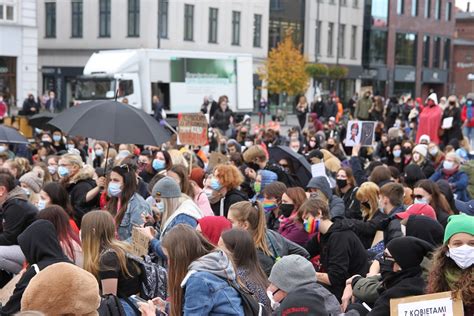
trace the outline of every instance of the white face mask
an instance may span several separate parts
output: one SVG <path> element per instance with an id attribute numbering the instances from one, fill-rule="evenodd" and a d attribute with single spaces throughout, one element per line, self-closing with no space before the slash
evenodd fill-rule
<path id="1" fill-rule="evenodd" d="M 271 303 L 271 307 L 273 311 L 277 310 L 280 306 L 280 303 L 275 301 L 273 298 L 273 295 L 271 291 L 267 291 L 267 295 Z"/>
<path id="2" fill-rule="evenodd" d="M 446 254 L 446 256 L 451 258 L 461 269 L 466 269 L 470 267 L 474 264 L 474 246 L 464 245 L 456 248 L 449 248 L 449 250 Z"/>
<path id="3" fill-rule="evenodd" d="M 438 149 L 437 148 L 433 148 L 429 150 L 430 155 L 435 156 L 437 155 L 438 151 Z"/>

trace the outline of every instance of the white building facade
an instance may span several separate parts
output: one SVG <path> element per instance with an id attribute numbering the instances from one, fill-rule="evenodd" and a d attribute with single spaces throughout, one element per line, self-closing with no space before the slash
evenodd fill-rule
<path id="1" fill-rule="evenodd" d="M 54 90 L 58 93 L 60 102 L 70 103 L 74 97 L 74 81 L 82 72 L 84 66 L 93 52 L 100 50 L 116 49 L 157 48 L 176 50 L 204 51 L 242 53 L 249 53 L 253 55 L 255 72 L 267 55 L 268 35 L 269 0 L 96 0 L 92 1 L 78 0 L 38 0 L 39 42 L 39 79 L 42 91 Z"/>
<path id="2" fill-rule="evenodd" d="M 24 98 L 30 93 L 37 95 L 38 85 L 37 73 L 38 65 L 37 47 L 38 41 L 38 33 L 36 15 L 36 0 L 0 0 L 0 93 L 8 104 L 10 109 L 10 113 L 16 114 L 15 106 L 21 107 Z"/>

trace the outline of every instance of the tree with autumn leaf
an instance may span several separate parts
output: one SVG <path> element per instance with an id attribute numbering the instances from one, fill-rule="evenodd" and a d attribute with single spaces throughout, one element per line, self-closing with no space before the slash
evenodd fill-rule
<path id="1" fill-rule="evenodd" d="M 306 70 L 307 61 L 298 48 L 294 45 L 291 32 L 286 34 L 285 39 L 277 45 L 277 47 L 272 49 L 269 54 L 264 66 L 259 69 L 259 76 L 261 80 L 265 82 L 264 88 L 267 88 L 270 92 L 278 94 L 285 94 L 288 96 L 294 96 L 305 92 L 309 83 L 309 76 Z"/>

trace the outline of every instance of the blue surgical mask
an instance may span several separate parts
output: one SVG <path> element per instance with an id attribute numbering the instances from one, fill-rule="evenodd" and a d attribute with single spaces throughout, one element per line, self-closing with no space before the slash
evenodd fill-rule
<path id="1" fill-rule="evenodd" d="M 59 166 L 58 171 L 59 176 L 61 177 L 65 177 L 69 175 L 70 173 L 70 172 L 68 168 L 63 166 Z"/>
<path id="2" fill-rule="evenodd" d="M 73 144 L 67 144 L 68 151 L 69 150 L 76 148 L 75 147 L 75 145 Z"/>
<path id="3" fill-rule="evenodd" d="M 102 157 L 104 153 L 105 152 L 101 149 L 97 149 L 96 151 L 95 149 L 95 155 L 98 157 Z"/>
<path id="4" fill-rule="evenodd" d="M 53 135 L 53 141 L 58 142 L 62 141 L 61 140 L 61 136 L 59 135 Z"/>
<path id="5" fill-rule="evenodd" d="M 448 169 L 449 170 L 454 168 L 454 163 L 450 161 L 446 161 L 446 159 L 443 163 L 443 167 L 444 169 Z"/>
<path id="6" fill-rule="evenodd" d="M 51 165 L 49 167 L 48 165 L 48 170 L 51 175 L 54 175 L 57 171 L 58 167 L 57 169 L 57 166 Z"/>
<path id="7" fill-rule="evenodd" d="M 214 178 L 212 178 L 210 184 L 210 186 L 213 190 L 218 191 L 222 188 L 222 186 L 219 181 L 218 179 Z"/>
<path id="8" fill-rule="evenodd" d="M 117 157 L 120 159 L 126 158 L 127 157 L 131 155 L 130 151 L 126 150 L 122 150 L 121 152 L 120 150 Z"/>
<path id="9" fill-rule="evenodd" d="M 112 197 L 118 197 L 121 193 L 122 191 L 121 184 L 116 182 L 110 182 L 108 186 L 108 195 Z"/>
<path id="10" fill-rule="evenodd" d="M 395 150 L 393 151 L 393 155 L 395 158 L 399 158 L 401 155 L 401 150 Z"/>
<path id="11" fill-rule="evenodd" d="M 414 200 L 414 204 L 429 204 L 428 200 L 425 198 L 417 199 L 416 197 Z"/>
<path id="12" fill-rule="evenodd" d="M 166 164 L 165 161 L 157 159 L 154 159 L 152 163 L 152 165 L 153 169 L 157 171 L 161 171 L 161 170 L 165 169 Z"/>
<path id="13" fill-rule="evenodd" d="M 46 200 L 40 198 L 37 204 L 38 211 L 39 209 L 40 211 L 46 208 Z"/>
<path id="14" fill-rule="evenodd" d="M 156 202 L 155 206 L 156 206 L 159 212 L 162 213 L 164 212 L 164 205 L 163 201 L 159 201 L 161 202 Z"/>

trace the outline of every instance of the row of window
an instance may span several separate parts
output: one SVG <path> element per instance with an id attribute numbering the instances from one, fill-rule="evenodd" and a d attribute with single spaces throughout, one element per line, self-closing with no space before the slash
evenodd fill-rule
<path id="1" fill-rule="evenodd" d="M 336 55 L 340 58 L 346 58 L 346 24 L 339 24 L 339 27 L 337 39 L 337 50 Z M 334 57 L 334 43 L 335 27 L 335 23 L 329 22 L 327 25 L 327 57 Z M 351 26 L 350 33 L 351 38 L 350 43 L 351 43 L 350 50 L 350 59 L 357 59 L 357 26 L 353 25 L 355 26 Z M 321 56 L 321 42 L 322 22 L 317 20 L 316 27 L 315 50 L 316 56 Z"/>
<path id="2" fill-rule="evenodd" d="M 428 0 L 424 0 L 425 3 L 424 8 L 424 18 L 431 18 L 432 8 L 432 2 L 434 1 L 434 18 L 441 21 L 442 13 L 442 0 Z M 419 16 L 419 7 L 421 1 L 417 0 L 411 0 L 411 16 Z M 452 1 L 446 1 L 445 6 L 445 20 L 450 21 L 452 17 Z M 397 5 L 397 15 L 404 15 L 406 10 L 405 5 L 405 0 L 398 0 Z"/>
<path id="3" fill-rule="evenodd" d="M 140 0 L 128 0 L 127 13 L 127 31 L 128 37 L 140 37 Z M 71 37 L 80 39 L 83 35 L 83 0 L 71 0 Z M 111 0 L 99 0 L 99 37 L 111 37 Z M 48 38 L 56 38 L 56 2 L 45 2 L 46 21 L 45 36 Z M 194 41 L 194 5 L 188 4 L 184 4 L 184 41 Z M 159 0 L 158 19 L 158 33 L 161 38 L 168 38 L 168 0 Z M 210 7 L 209 10 L 209 22 L 208 43 L 217 43 L 218 33 L 218 25 L 219 9 Z M 241 11 L 232 11 L 232 28 L 231 45 L 240 45 L 241 15 Z M 262 15 L 258 14 L 254 14 L 253 29 L 253 47 L 261 47 Z"/>
<path id="4" fill-rule="evenodd" d="M 281 0 L 271 0 L 270 3 L 270 9 L 273 10 L 281 10 L 283 9 L 282 5 Z M 352 0 L 352 7 L 354 8 L 358 8 L 359 4 L 359 1 L 357 0 Z M 348 4 L 348 0 L 341 0 L 339 1 L 341 6 L 347 6 Z M 325 0 L 330 4 L 336 5 L 337 0 Z M 317 0 L 317 2 L 322 3 L 324 3 L 324 0 Z"/>
<path id="5" fill-rule="evenodd" d="M 15 21 L 15 7 L 12 3 L 11 5 L 4 3 L 6 4 L 0 4 L 0 21 L 4 21 L 13 22 Z"/>

